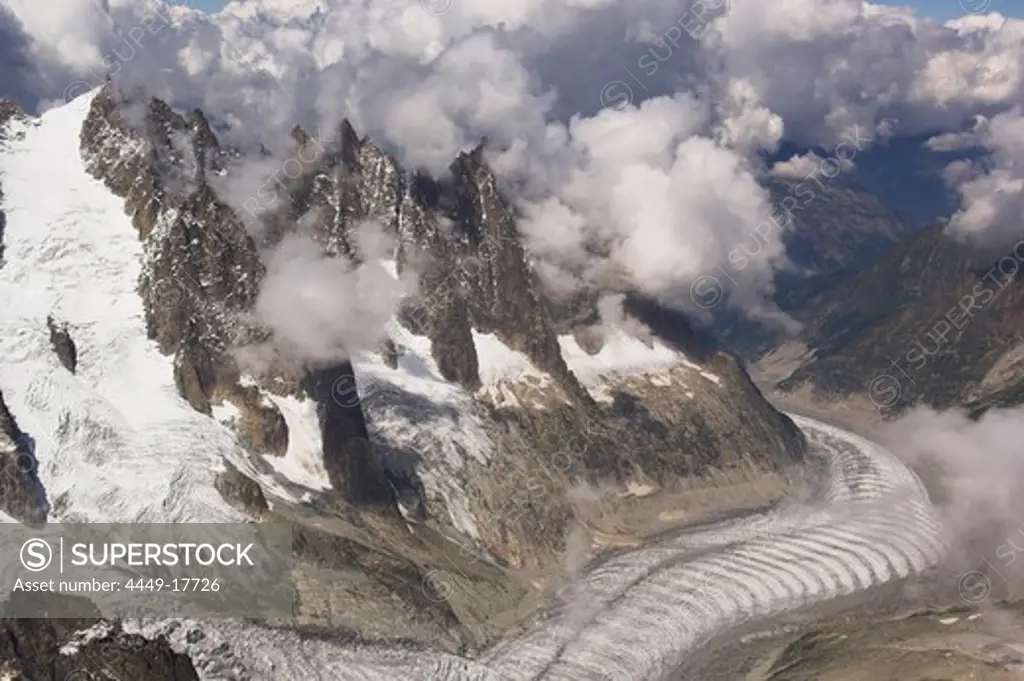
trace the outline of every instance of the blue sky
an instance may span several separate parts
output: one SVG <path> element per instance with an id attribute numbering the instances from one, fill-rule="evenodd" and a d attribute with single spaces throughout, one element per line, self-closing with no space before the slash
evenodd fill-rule
<path id="1" fill-rule="evenodd" d="M 205 11 L 212 12 L 218 11 L 222 7 L 227 4 L 227 0 L 188 0 L 183 2 L 173 3 L 171 4 L 182 4 Z"/>
<path id="2" fill-rule="evenodd" d="M 893 1 L 883 1 L 879 4 L 914 6 L 918 13 L 939 20 L 945 20 L 963 15 L 970 12 L 985 14 L 989 12 L 997 12 L 1005 16 L 1016 17 L 1024 17 L 1024 0 L 909 0 Z"/>
<path id="3" fill-rule="evenodd" d="M 941 21 L 965 14 L 969 10 L 982 13 L 989 11 L 998 12 L 1006 16 L 1024 17 L 1024 0 L 884 0 L 879 4 L 904 5 L 915 7 L 919 13 Z M 225 5 L 228 0 L 181 0 L 181 3 L 207 11 L 217 11 Z"/>

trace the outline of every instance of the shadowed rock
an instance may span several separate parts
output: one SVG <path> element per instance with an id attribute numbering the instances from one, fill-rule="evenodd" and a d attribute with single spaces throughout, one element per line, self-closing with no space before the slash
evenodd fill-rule
<path id="1" fill-rule="evenodd" d="M 150 681 L 198 681 L 199 677 L 191 661 L 186 655 L 174 652 L 164 637 L 150 640 L 138 635 L 124 633 L 120 624 L 99 618 L 99 612 L 91 602 L 82 597 L 43 593 L 13 592 L 11 598 L 0 607 L 0 612 L 80 612 L 79 618 L 19 618 L 3 617 L 0 621 L 0 670 L 7 674 L 5 679 L 31 681 L 74 681 L 78 679 L 134 679 Z M 15 600 L 21 601 L 14 610 L 10 610 Z"/>
<path id="2" fill-rule="evenodd" d="M 45 489 L 38 477 L 34 440 L 19 428 L 15 419 L 9 410 L 0 392 L 0 509 L 23 523 L 32 524 L 42 524 L 46 522 L 50 508 Z"/>
<path id="3" fill-rule="evenodd" d="M 215 482 L 216 489 L 228 503 L 245 513 L 259 517 L 269 509 L 266 499 L 258 483 L 243 474 L 226 459 L 224 463 L 226 470 L 218 473 Z"/>
<path id="4" fill-rule="evenodd" d="M 333 487 L 352 503 L 369 504 L 391 503 L 393 499 L 380 458 L 370 442 L 365 419 L 358 393 L 354 370 L 350 362 L 342 362 L 328 367 L 311 369 L 305 381 L 305 390 L 316 401 L 323 446 L 324 464 Z"/>
<path id="5" fill-rule="evenodd" d="M 62 364 L 67 370 L 73 374 L 75 373 L 77 364 L 77 352 L 76 347 L 70 335 L 69 329 L 67 323 L 59 323 L 51 316 L 47 316 L 47 324 L 49 331 L 51 344 L 54 350 Z"/>

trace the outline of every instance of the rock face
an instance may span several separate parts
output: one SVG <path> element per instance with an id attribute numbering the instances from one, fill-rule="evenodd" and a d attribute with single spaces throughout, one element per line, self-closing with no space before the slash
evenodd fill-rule
<path id="1" fill-rule="evenodd" d="M 25 117 L 23 110 L 15 103 L 0 97 L 0 144 L 4 141 L 6 133 L 4 129 L 10 120 Z M 4 262 L 4 234 L 6 226 L 6 215 L 3 209 L 0 207 L 0 267 L 2 267 Z M 2 178 L 0 178 L 0 206 L 2 206 L 4 196 L 2 182 Z"/>
<path id="2" fill-rule="evenodd" d="M 35 448 L 33 439 L 19 428 L 14 416 L 9 411 L 0 393 L 0 509 L 24 523 L 41 524 L 46 522 L 50 507 L 45 490 L 37 474 L 37 463 L 34 452 Z"/>
<path id="3" fill-rule="evenodd" d="M 0 619 L 0 673 L 12 681 L 63 681 L 79 678 L 145 679 L 149 681 L 198 681 L 196 670 L 187 656 L 173 651 L 164 638 L 150 640 L 138 635 L 124 633 L 118 624 L 88 616 L 88 610 L 95 610 L 90 602 L 80 597 L 45 594 L 32 594 L 41 609 L 45 608 L 45 599 L 60 599 L 65 601 L 61 608 L 65 613 L 69 608 L 66 601 L 79 601 L 82 619 Z"/>
<path id="4" fill-rule="evenodd" d="M 355 372 L 350 362 L 343 362 L 336 365 L 312 371 L 307 377 L 304 387 L 307 393 L 317 402 L 325 468 L 333 485 L 337 488 L 348 483 L 348 498 L 356 504 L 388 503 L 393 501 L 390 486 L 375 484 L 352 484 L 361 481 L 386 481 L 382 462 L 370 441 L 366 423 L 357 391 Z"/>
<path id="5" fill-rule="evenodd" d="M 185 119 L 159 100 L 123 97 L 109 85 L 95 98 L 81 134 L 82 153 L 90 171 L 123 199 L 144 243 L 146 260 L 140 285 L 150 335 L 164 352 L 174 357 L 175 380 L 182 395 L 196 410 L 210 415 L 213 404 L 231 401 L 243 411 L 240 436 L 257 453 L 283 454 L 287 446 L 287 425 L 273 404 L 253 401 L 246 393 L 231 349 L 259 337 L 262 330 L 249 326 L 242 318 L 254 302 L 264 271 L 258 247 L 238 215 L 213 191 L 207 174 L 219 172 L 227 159 L 203 114 L 197 110 Z M 335 488 L 350 500 L 387 495 L 390 489 L 383 477 L 351 479 L 339 477 L 343 469 L 354 474 L 380 470 L 379 462 L 371 460 L 334 465 L 341 448 L 333 446 L 325 461 Z M 351 419 L 361 421 L 362 413 L 347 412 L 341 426 L 326 421 L 324 433 L 348 432 Z M 345 457 L 373 456 L 373 452 L 359 445 L 345 448 Z M 322 413 L 334 415 L 329 404 L 321 404 Z M 321 368 L 308 368 L 309 375 L 319 375 Z M 329 391 L 313 398 L 328 399 Z"/>
<path id="6" fill-rule="evenodd" d="M 486 145 L 457 156 L 444 179 L 409 172 L 344 121 L 330 142 L 312 137 L 299 127 L 292 132 L 294 151 L 275 191 L 264 186 L 237 211 L 222 200 L 210 178 L 239 172 L 237 158 L 221 148 L 201 111 L 183 118 L 157 100 L 125 97 L 108 89 L 96 96 L 81 135 L 81 150 L 90 171 L 123 199 L 146 249 L 140 288 L 151 336 L 173 360 L 179 392 L 196 410 L 214 416 L 215 407 L 234 404 L 239 437 L 265 470 L 297 440 L 285 400 L 314 403 L 324 467 L 333 492 L 307 503 L 282 502 L 232 466 L 216 482 L 224 498 L 258 516 L 281 512 L 301 521 L 331 508 L 329 527 L 347 547 L 309 572 L 303 608 L 318 615 L 337 608 L 335 589 L 342 574 L 350 607 L 369 613 L 383 602 L 412 604 L 419 639 L 442 645 L 479 645 L 527 612 L 534 587 L 512 582 L 496 565 L 561 570 L 565 538 L 578 517 L 573 490 L 610 484 L 620 490 L 637 481 L 665 490 L 738 485 L 800 465 L 807 443 L 793 423 L 766 403 L 734 356 L 701 345 L 685 317 L 625 289 L 586 292 L 568 305 L 553 303 L 538 279 L 512 209 L 486 162 Z M 350 360 L 298 365 L 280 360 L 259 376 L 247 376 L 236 359 L 237 347 L 273 344 L 274 337 L 247 317 L 266 274 L 260 256 L 297 232 L 312 235 L 324 258 L 343 259 L 354 268 L 372 258 L 394 262 L 396 274 L 417 284 L 377 343 L 358 349 Z M 641 340 L 602 324 L 597 302 L 610 293 L 622 298 L 622 315 L 644 330 Z M 424 609 L 424 579 L 441 570 L 453 581 L 454 593 Z M 345 624 L 373 637 L 394 626 L 346 615 Z M 259 239 L 247 233 L 242 212 L 261 213 Z M 394 242 L 383 254 L 367 246 L 367 232 Z M 623 348 L 642 359 L 616 365 Z"/>
<path id="7" fill-rule="evenodd" d="M 808 383 L 824 395 L 868 394 L 881 410 L 894 415 L 918 403 L 940 408 L 962 405 L 976 411 L 992 406 L 1016 404 L 1024 397 L 1020 388 L 1024 375 L 1021 359 L 1024 292 L 1019 271 L 1024 260 L 1024 248 L 1010 243 L 1005 249 L 983 252 L 947 237 L 939 224 L 901 244 L 862 272 L 853 273 L 824 294 L 815 312 L 818 322 L 808 328 L 804 340 L 812 354 L 779 386 L 790 391 Z"/>
<path id="8" fill-rule="evenodd" d="M 523 353 L 538 369 L 552 376 L 561 387 L 584 405 L 590 405 L 591 400 L 565 364 L 539 283 L 528 263 L 527 254 L 510 207 L 497 186 L 497 180 L 484 161 L 482 145 L 468 153 L 460 154 L 451 167 L 451 182 L 436 187 L 434 191 L 418 192 L 412 196 L 426 202 L 428 210 L 411 210 L 409 218 L 401 223 L 405 255 L 419 252 L 429 257 L 441 249 L 444 266 L 424 278 L 425 303 L 429 308 L 438 310 L 429 328 L 434 356 L 446 376 L 472 390 L 478 387 L 477 361 L 470 331 L 495 335 L 509 348 Z M 445 218 L 452 226 L 444 248 L 437 249 L 436 240 L 447 236 L 429 221 Z"/>
<path id="9" fill-rule="evenodd" d="M 241 473 L 236 467 L 226 460 L 224 463 L 226 470 L 218 474 L 215 484 L 222 497 L 234 506 L 245 513 L 258 517 L 262 516 L 269 508 L 261 487 L 255 481 Z"/>
<path id="10" fill-rule="evenodd" d="M 50 335 L 51 343 L 56 354 L 64 367 L 74 375 L 77 365 L 77 352 L 75 344 L 71 337 L 67 324 L 63 323 L 59 323 L 51 316 L 47 316 L 47 325 Z"/>

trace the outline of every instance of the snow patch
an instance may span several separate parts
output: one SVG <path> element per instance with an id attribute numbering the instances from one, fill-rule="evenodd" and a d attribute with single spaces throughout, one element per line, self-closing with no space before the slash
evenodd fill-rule
<path id="1" fill-rule="evenodd" d="M 288 445 L 284 457 L 265 455 L 264 460 L 279 474 L 291 482 L 309 489 L 319 491 L 331 489 L 331 484 L 323 462 L 322 442 L 316 404 L 312 400 L 306 399 L 300 400 L 294 397 L 270 395 L 264 394 L 264 399 L 268 399 L 281 413 L 286 423 L 288 431 Z"/>
<path id="2" fill-rule="evenodd" d="M 600 351 L 595 355 L 591 355 L 581 348 L 573 335 L 561 335 L 558 340 L 564 357 L 570 368 L 583 383 L 598 383 L 604 376 L 623 374 L 633 374 L 660 371 L 680 363 L 681 354 L 656 340 L 652 347 L 618 329 L 610 330 Z"/>
<path id="3" fill-rule="evenodd" d="M 626 482 L 625 491 L 621 492 L 619 496 L 636 497 L 645 497 L 650 495 L 657 491 L 657 487 L 648 483 L 644 483 L 632 480 Z"/>
<path id="4" fill-rule="evenodd" d="M 716 385 L 721 385 L 721 380 L 717 375 L 702 368 L 701 366 L 682 358 L 679 363 L 686 367 L 698 372 L 703 377 Z"/>
<path id="5" fill-rule="evenodd" d="M 480 381 L 485 386 L 495 386 L 504 381 L 515 381 L 529 375 L 546 378 L 546 374 L 542 373 L 533 365 L 525 354 L 511 349 L 494 334 L 484 334 L 473 330 L 472 335 L 478 360 Z"/>
<path id="6" fill-rule="evenodd" d="M 231 427 L 241 418 L 241 411 L 232 403 L 226 401 L 218 405 L 211 405 L 211 411 L 214 419 L 223 425 Z"/>
<path id="7" fill-rule="evenodd" d="M 113 630 L 113 623 L 102 621 L 94 625 L 85 629 L 75 632 L 69 641 L 58 650 L 61 655 L 73 655 L 78 653 L 81 647 L 87 644 L 92 640 L 101 639 L 109 635 Z"/>

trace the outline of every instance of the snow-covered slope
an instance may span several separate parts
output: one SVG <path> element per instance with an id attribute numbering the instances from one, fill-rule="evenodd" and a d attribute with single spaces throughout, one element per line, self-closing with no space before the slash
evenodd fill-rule
<path id="1" fill-rule="evenodd" d="M 8 222 L 5 237 L 7 262 L 0 271 L 0 388 L 24 430 L 36 438 L 40 477 L 55 505 L 53 519 L 73 518 L 84 521 L 214 521 L 239 518 L 212 486 L 223 455 L 245 464 L 232 432 L 191 409 L 176 393 L 171 364 L 147 338 L 142 303 L 136 292 L 142 248 L 121 201 L 87 173 L 77 151 L 87 100 L 47 112 L 39 121 L 13 123 L 12 134 L 0 152 L 0 173 Z M 76 376 L 63 367 L 51 347 L 46 322 L 48 313 L 68 322 L 79 352 Z"/>
<path id="2" fill-rule="evenodd" d="M 558 388 L 556 378 L 537 368 L 524 353 L 514 350 L 493 333 L 470 332 L 479 364 L 480 388 L 473 392 L 444 379 L 432 355 L 430 338 L 412 333 L 393 319 L 387 334 L 398 349 L 397 367 L 388 366 L 379 352 L 362 353 L 354 359 L 359 393 L 374 442 L 421 455 L 416 470 L 432 508 L 445 508 L 452 525 L 467 538 L 479 539 L 479 525 L 488 523 L 487 518 L 476 518 L 467 501 L 466 467 L 471 464 L 486 465 L 500 447 L 482 412 L 481 406 L 542 411 L 552 404 L 569 405 L 571 398 Z M 661 389 L 671 385 L 683 397 L 693 397 L 693 390 L 716 390 L 720 384 L 719 378 L 688 359 L 684 354 L 655 339 L 649 345 L 617 328 L 608 330 L 601 350 L 592 355 L 585 351 L 571 334 L 557 339 L 568 366 L 597 401 L 611 402 L 610 394 L 623 380 L 644 381 Z M 381 264 L 397 278 L 392 261 Z M 393 468 L 402 462 L 391 461 Z"/>
<path id="3" fill-rule="evenodd" d="M 396 323 L 391 323 L 389 337 L 401 348 L 396 368 L 389 367 L 378 353 L 363 353 L 354 360 L 359 391 L 372 440 L 385 448 L 384 454 L 392 471 L 408 470 L 409 463 L 388 454 L 402 451 L 413 452 L 420 456 L 415 472 L 424 485 L 426 496 L 435 508 L 445 508 L 451 524 L 466 537 L 478 539 L 478 524 L 465 499 L 464 470 L 469 462 L 485 465 L 495 448 L 474 406 L 472 395 L 459 386 L 444 379 L 431 355 L 429 339 L 411 333 Z"/>

